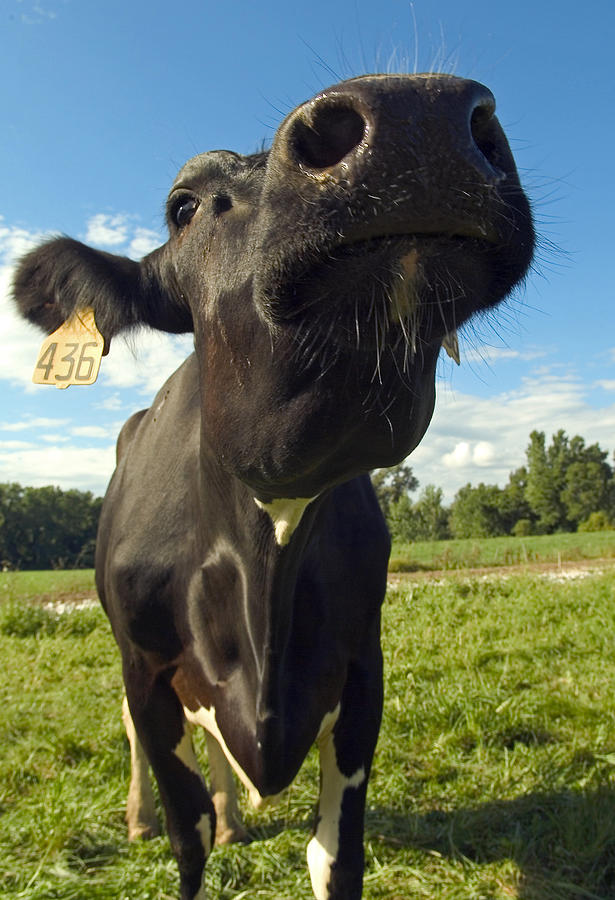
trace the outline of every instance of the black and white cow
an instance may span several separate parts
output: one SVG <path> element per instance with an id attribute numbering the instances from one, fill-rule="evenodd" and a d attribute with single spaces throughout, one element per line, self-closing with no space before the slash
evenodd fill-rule
<path id="1" fill-rule="evenodd" d="M 195 351 L 165 384 L 150 409 L 132 416 L 119 437 L 117 467 L 105 500 L 98 537 L 97 584 L 121 653 L 127 701 L 123 711 L 134 761 L 127 816 L 131 837 L 155 829 L 148 765 L 157 777 L 185 900 L 204 897 L 203 868 L 213 842 L 242 837 L 229 763 L 257 803 L 289 786 L 314 741 L 321 751 L 320 803 L 306 857 L 317 900 L 357 900 L 362 893 L 364 799 L 381 716 L 382 684 L 379 621 L 389 553 L 388 534 L 366 472 L 404 459 L 422 439 L 434 410 L 434 372 L 442 342 L 473 314 L 500 302 L 526 276 L 535 240 L 530 210 L 487 88 L 455 76 L 362 76 L 326 89 L 285 118 L 269 151 L 246 156 L 220 150 L 195 156 L 180 170 L 167 201 L 169 240 L 139 262 L 103 253 L 66 238 L 52 240 L 23 258 L 13 288 L 21 313 L 50 332 L 80 308 L 91 307 L 107 342 L 122 330 L 143 324 L 170 332 L 194 332 Z M 192 748 L 190 733 L 195 724 L 207 729 L 212 787 L 206 790 Z"/>

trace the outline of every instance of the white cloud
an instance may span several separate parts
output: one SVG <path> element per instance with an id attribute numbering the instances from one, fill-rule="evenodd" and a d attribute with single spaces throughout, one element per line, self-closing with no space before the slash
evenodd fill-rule
<path id="1" fill-rule="evenodd" d="M 31 379 L 37 351 L 42 339 L 41 332 L 16 314 L 10 293 L 14 264 L 19 257 L 49 236 L 42 233 L 31 233 L 17 227 L 13 228 L 7 226 L 0 219 L 0 333 L 2 337 L 2 351 L 0 355 L 0 378 L 23 385 L 27 390 L 33 390 Z"/>
<path id="2" fill-rule="evenodd" d="M 37 417 L 29 416 L 16 422 L 8 422 L 0 423 L 0 430 L 13 432 L 51 427 L 57 427 L 68 424 L 69 419 L 61 419 L 46 417 Z"/>
<path id="3" fill-rule="evenodd" d="M 492 443 L 488 441 L 479 441 L 474 447 L 472 455 L 472 459 L 475 465 L 479 467 L 485 467 L 491 464 L 494 458 L 495 450 Z"/>
<path id="4" fill-rule="evenodd" d="M 124 402 L 119 392 L 115 392 L 102 400 L 93 404 L 94 408 L 109 411 L 118 411 L 124 406 Z"/>
<path id="5" fill-rule="evenodd" d="M 128 248 L 127 255 L 135 259 L 139 259 L 158 247 L 163 243 L 163 239 L 159 233 L 149 229 L 136 227 L 133 237 Z"/>
<path id="6" fill-rule="evenodd" d="M 453 469 L 459 469 L 473 465 L 479 467 L 486 467 L 490 465 L 494 457 L 495 451 L 493 444 L 487 441 L 479 441 L 472 445 L 466 441 L 462 441 L 457 443 L 452 451 L 442 456 L 442 461 L 446 467 Z"/>
<path id="7" fill-rule="evenodd" d="M 22 228 L 18 227 L 11 227 L 4 224 L 4 218 L 0 215 L 0 253 L 3 265 L 11 265 L 22 255 L 39 243 L 49 235 L 42 232 L 29 232 Z"/>
<path id="8" fill-rule="evenodd" d="M 149 330 L 144 330 L 126 339 L 122 338 L 112 341 L 109 355 L 103 358 L 100 377 L 104 379 L 104 384 L 114 388 L 128 389 L 133 388 L 143 395 L 151 395 L 157 392 L 164 382 L 193 350 L 193 335 L 173 336 Z"/>
<path id="9" fill-rule="evenodd" d="M 86 426 L 78 426 L 71 428 L 71 434 L 76 437 L 95 438 L 99 438 L 108 439 L 113 436 L 110 432 L 110 429 L 106 427 L 94 425 L 88 425 Z M 117 433 L 118 427 L 113 428 L 113 432 Z"/>
<path id="10" fill-rule="evenodd" d="M 471 453 L 470 444 L 464 441 L 457 443 L 452 451 L 443 455 L 442 458 L 444 465 L 450 468 L 460 468 L 468 465 L 471 460 Z"/>
<path id="11" fill-rule="evenodd" d="M 34 448 L 36 445 L 30 442 L 15 440 L 8 440 L 4 441 L 0 441 L 0 450 L 10 451 L 15 450 L 21 450 Z"/>
<path id="12" fill-rule="evenodd" d="M 111 214 L 99 213 L 88 219 L 85 241 L 96 246 L 107 247 L 119 252 L 120 250 L 133 259 L 139 259 L 158 247 L 164 242 L 164 238 L 159 232 L 136 224 L 135 217 L 124 214 Z"/>
<path id="13" fill-rule="evenodd" d="M 0 379 L 5 379 L 30 391 L 34 390 L 32 383 L 32 374 L 36 360 L 36 356 L 42 341 L 42 336 L 41 332 L 21 318 L 15 313 L 7 298 L 9 275 L 6 269 L 0 272 L 0 334 L 2 334 L 2 351 L 0 355 Z"/>
<path id="14" fill-rule="evenodd" d="M 42 440 L 49 444 L 66 443 L 70 441 L 69 437 L 65 435 L 53 434 L 44 434 L 40 435 L 38 439 Z"/>
<path id="15" fill-rule="evenodd" d="M 115 446 L 111 445 L 101 448 L 56 446 L 15 449 L 0 446 L 0 482 L 16 482 L 37 487 L 52 484 L 57 485 L 64 489 L 76 488 L 82 490 L 90 490 L 99 495 L 103 495 L 115 464 Z"/>
<path id="16" fill-rule="evenodd" d="M 112 215 L 101 213 L 93 216 L 87 221 L 86 242 L 96 245 L 106 247 L 116 247 L 125 243 L 128 239 L 128 231 L 129 221 L 127 216 L 122 214 L 116 215 Z"/>
<path id="17" fill-rule="evenodd" d="M 461 362 L 477 363 L 482 363 L 490 365 L 507 361 L 532 361 L 543 357 L 547 355 L 546 348 L 531 347 L 524 350 L 518 350 L 506 347 L 497 347 L 484 344 L 481 345 L 473 347 L 469 347 L 462 345 L 461 358 Z"/>
<path id="18" fill-rule="evenodd" d="M 523 377 L 517 388 L 489 397 L 482 397 L 440 389 L 434 417 L 423 441 L 408 460 L 422 487 L 429 483 L 442 487 L 448 503 L 462 484 L 481 482 L 504 485 L 511 471 L 525 463 L 525 451 L 531 430 L 545 431 L 548 440 L 561 427 L 570 435 L 581 434 L 589 443 L 598 442 L 606 450 L 612 451 L 615 441 L 615 402 L 598 409 L 589 402 L 589 388 L 573 372 L 553 370 L 542 367 Z"/>
<path id="19" fill-rule="evenodd" d="M 58 14 L 54 11 L 45 8 L 38 2 L 28 4 L 28 12 L 22 11 L 20 14 L 20 21 L 25 25 L 29 26 L 42 24 L 47 21 L 56 19 Z M 22 0 L 18 0 L 21 4 Z"/>
<path id="20" fill-rule="evenodd" d="M 596 386 L 601 388 L 606 391 L 615 391 L 615 379 L 598 380 L 595 383 Z"/>

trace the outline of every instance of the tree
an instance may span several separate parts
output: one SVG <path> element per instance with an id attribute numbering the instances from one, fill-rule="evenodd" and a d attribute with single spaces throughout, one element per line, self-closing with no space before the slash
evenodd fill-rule
<path id="1" fill-rule="evenodd" d="M 440 540 L 449 537 L 449 516 L 448 511 L 443 505 L 443 490 L 430 483 L 422 491 L 415 506 L 414 511 L 423 540 Z"/>
<path id="2" fill-rule="evenodd" d="M 564 431 L 560 430 L 553 436 L 551 445 L 547 450 L 544 432 L 532 431 L 526 453 L 528 475 L 525 495 L 537 522 L 537 531 L 541 533 L 551 533 L 557 530 L 569 530 L 569 524 L 561 495 L 564 486 L 565 468 L 568 441 Z"/>
<path id="3" fill-rule="evenodd" d="M 595 511 L 590 514 L 587 520 L 580 522 L 578 526 L 578 532 L 591 532 L 611 530 L 615 527 L 613 523 L 604 511 Z"/>
<path id="4" fill-rule="evenodd" d="M 528 474 L 526 467 L 522 466 L 510 473 L 508 482 L 501 492 L 498 498 L 498 505 L 502 526 L 506 533 L 516 533 L 515 528 L 519 522 L 523 522 L 519 529 L 525 534 L 529 534 L 533 531 L 532 511 L 526 497 Z"/>
<path id="5" fill-rule="evenodd" d="M 598 444 L 586 446 L 583 437 L 576 435 L 569 439 L 562 429 L 552 436 L 551 444 L 547 447 L 544 432 L 532 432 L 527 450 L 528 474 L 525 495 L 537 523 L 537 531 L 547 533 L 559 530 L 574 530 L 580 522 L 588 519 L 592 512 L 603 510 L 610 515 L 613 502 L 613 472 L 607 461 L 607 452 L 602 450 Z"/>
<path id="6" fill-rule="evenodd" d="M 0 561 L 4 567 L 35 569 L 87 567 L 94 565 L 94 545 L 102 499 L 94 497 L 91 493 L 74 490 L 64 491 L 57 487 L 49 486 L 40 488 L 24 487 L 14 484 L 0 484 Z"/>
<path id="7" fill-rule="evenodd" d="M 393 537 L 399 541 L 440 540 L 449 537 L 448 520 L 448 512 L 442 503 L 443 494 L 442 489 L 432 485 L 427 485 L 420 495 L 416 503 L 412 503 L 407 493 L 390 506 L 390 526 Z"/>
<path id="8" fill-rule="evenodd" d="M 454 538 L 481 538 L 506 534 L 507 530 L 505 521 L 500 510 L 502 489 L 494 485 L 486 485 L 482 483 L 475 487 L 468 483 L 456 493 L 450 512 L 450 529 Z"/>
<path id="9" fill-rule="evenodd" d="M 391 511 L 391 505 L 398 502 L 401 498 L 416 490 L 419 484 L 410 467 L 404 462 L 394 467 L 379 469 L 372 473 L 371 477 L 374 488 L 383 512 L 388 523 Z"/>
<path id="10" fill-rule="evenodd" d="M 23 510 L 23 488 L 17 483 L 2 483 L 0 487 L 0 562 L 3 568 L 17 565 L 16 561 L 28 554 L 28 542 L 27 537 L 24 533 Z"/>
<path id="11" fill-rule="evenodd" d="M 607 454 L 602 452 L 595 446 L 602 459 L 592 459 L 588 458 L 571 463 L 568 467 L 565 474 L 565 486 L 562 492 L 562 499 L 567 511 L 568 520 L 578 526 L 579 522 L 586 520 L 593 512 L 606 511 L 609 505 L 609 483 L 611 479 L 611 472 L 606 460 Z M 588 452 L 593 449 L 587 448 Z"/>

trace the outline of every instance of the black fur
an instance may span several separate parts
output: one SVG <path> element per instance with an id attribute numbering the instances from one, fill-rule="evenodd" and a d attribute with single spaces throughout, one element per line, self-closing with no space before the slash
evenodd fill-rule
<path id="1" fill-rule="evenodd" d="M 172 332 L 195 330 L 195 352 L 166 383 L 148 411 L 130 419 L 118 442 L 118 464 L 103 505 L 97 547 L 97 586 L 121 651 L 127 697 L 135 727 L 158 781 L 180 874 L 183 900 L 193 900 L 200 886 L 206 852 L 197 825 L 215 822 L 215 809 L 202 783 L 176 753 L 184 731 L 184 711 L 215 710 L 215 721 L 234 760 L 261 795 L 277 793 L 289 784 L 333 709 L 339 715 L 330 733 L 321 734 L 322 783 L 316 835 L 331 851 L 333 865 L 315 878 L 325 900 L 360 900 L 363 871 L 362 829 L 367 782 L 382 712 L 382 664 L 378 619 L 386 585 L 389 537 L 366 471 L 401 461 L 422 439 L 434 410 L 436 365 L 443 336 L 475 313 L 498 304 L 524 279 L 535 242 L 530 209 L 488 91 L 473 81 L 437 76 L 366 76 L 328 89 L 287 116 L 269 152 L 246 158 L 224 150 L 199 155 L 182 167 L 167 202 L 169 241 L 139 263 L 93 250 L 66 238 L 47 243 L 24 258 L 15 278 L 14 294 L 23 315 L 51 331 L 78 308 L 91 306 L 105 338 L 141 323 Z M 299 507 L 295 498 L 305 498 L 303 513 L 285 528 Z"/>

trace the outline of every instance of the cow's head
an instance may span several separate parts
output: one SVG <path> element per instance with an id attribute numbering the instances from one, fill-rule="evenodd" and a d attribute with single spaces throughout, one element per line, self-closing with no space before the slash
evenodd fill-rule
<path id="1" fill-rule="evenodd" d="M 182 167 L 167 202 L 169 241 L 139 262 L 100 252 L 68 239 L 55 239 L 25 256 L 15 277 L 15 297 L 24 316 L 51 331 L 79 307 L 93 306 L 99 328 L 108 341 L 120 330 L 143 323 L 172 332 L 193 331 L 200 370 L 204 441 L 225 468 L 240 477 L 263 503 L 279 497 L 313 497 L 327 486 L 377 466 L 391 465 L 405 457 L 421 440 L 433 411 L 435 366 L 443 338 L 478 311 L 499 303 L 525 275 L 532 257 L 534 237 L 530 210 L 489 91 L 478 83 L 444 75 L 360 77 L 328 88 L 290 114 L 280 126 L 270 151 L 246 157 L 222 150 L 199 155 Z"/>

